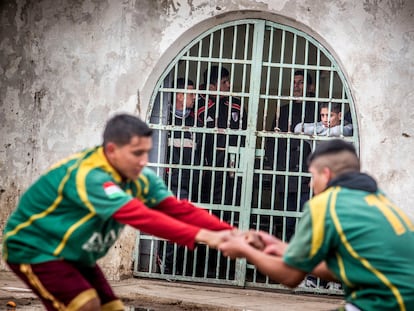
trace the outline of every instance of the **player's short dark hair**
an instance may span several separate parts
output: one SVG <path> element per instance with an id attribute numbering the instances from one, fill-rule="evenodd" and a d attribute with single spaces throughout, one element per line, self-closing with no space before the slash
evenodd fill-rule
<path id="1" fill-rule="evenodd" d="M 322 142 L 316 146 L 315 150 L 309 155 L 307 160 L 309 164 L 316 159 L 321 156 L 326 155 L 336 154 L 343 151 L 347 151 L 357 156 L 355 147 L 350 143 L 340 139 L 333 139 L 326 141 Z"/>
<path id="2" fill-rule="evenodd" d="M 120 146 L 128 144 L 134 136 L 143 137 L 152 137 L 152 129 L 150 129 L 146 123 L 137 117 L 129 114 L 118 114 L 113 117 L 107 121 L 103 135 L 103 145 L 105 146 L 108 142 L 112 142 Z"/>
<path id="3" fill-rule="evenodd" d="M 301 76 L 305 77 L 304 70 L 296 70 L 294 74 L 294 76 L 300 75 Z M 308 72 L 307 74 L 307 85 L 312 85 L 313 81 L 311 76 Z"/>
<path id="4" fill-rule="evenodd" d="M 203 75 L 204 77 L 204 82 L 207 86 L 207 83 L 217 85 L 217 83 L 219 79 L 219 66 L 215 66 L 211 66 L 211 67 L 209 72 L 208 68 L 205 70 Z M 226 68 L 222 67 L 221 66 L 220 79 L 220 80 L 226 77 L 229 77 L 229 72 Z M 208 78 L 209 76 L 209 80 L 208 82 Z M 210 75 L 209 74 L 210 71 Z"/>
<path id="5" fill-rule="evenodd" d="M 176 81 L 176 89 L 184 89 L 189 86 L 194 86 L 194 82 L 192 80 L 183 78 L 178 78 Z"/>
<path id="6" fill-rule="evenodd" d="M 308 156 L 307 161 L 309 167 L 313 164 L 320 169 L 323 167 L 327 167 L 333 171 L 333 173 L 337 175 L 352 171 L 360 171 L 360 162 L 358 157 L 356 151 L 355 147 L 350 143 L 340 139 L 334 139 L 322 142 L 316 146 L 315 150 Z"/>
<path id="7" fill-rule="evenodd" d="M 340 113 L 341 111 L 341 104 L 339 103 L 332 103 L 324 102 L 320 104 L 320 109 L 324 108 L 328 108 L 328 110 L 330 105 L 330 111 L 336 113 Z"/>

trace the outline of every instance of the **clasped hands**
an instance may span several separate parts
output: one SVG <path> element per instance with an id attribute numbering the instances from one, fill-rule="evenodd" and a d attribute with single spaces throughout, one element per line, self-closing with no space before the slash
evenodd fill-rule
<path id="1" fill-rule="evenodd" d="M 236 258 L 245 257 L 246 253 L 253 250 L 260 251 L 267 254 L 277 256 L 282 256 L 288 244 L 264 231 L 257 231 L 253 230 L 245 231 L 244 232 L 237 229 L 232 230 L 214 231 L 205 230 L 201 229 L 199 233 L 201 239 L 195 239 L 199 242 L 202 242 L 213 248 L 217 248 L 222 252 L 224 256 L 227 256 L 233 259 Z"/>

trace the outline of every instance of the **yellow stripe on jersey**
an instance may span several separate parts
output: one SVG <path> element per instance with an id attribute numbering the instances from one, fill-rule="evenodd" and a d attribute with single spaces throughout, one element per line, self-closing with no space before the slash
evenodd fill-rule
<path id="1" fill-rule="evenodd" d="M 122 178 L 108 163 L 103 152 L 103 147 L 99 147 L 98 150 L 80 164 L 76 177 L 76 188 L 78 192 L 80 199 L 91 212 L 95 212 L 95 210 L 88 198 L 86 186 L 86 178 L 91 170 L 98 168 L 98 167 L 107 172 L 114 178 L 116 182 L 121 182 Z"/>
<path id="2" fill-rule="evenodd" d="M 58 246 L 54 251 L 53 254 L 54 256 L 58 256 L 65 246 L 72 233 L 83 224 L 96 215 L 96 213 L 92 212 L 83 217 L 69 228 L 66 232 Z"/>
<path id="3" fill-rule="evenodd" d="M 391 209 L 398 215 L 405 224 L 410 231 L 414 231 L 414 225 L 408 216 L 399 208 L 395 205 L 387 198 L 382 194 L 377 195 L 380 199 L 382 201 Z"/>
<path id="4" fill-rule="evenodd" d="M 90 212 L 75 223 L 67 230 L 61 241 L 58 246 L 53 253 L 56 256 L 58 256 L 65 246 L 68 240 L 74 231 L 89 220 L 96 215 L 95 209 L 90 201 L 89 201 L 86 188 L 86 178 L 90 171 L 98 167 L 102 168 L 106 171 L 112 174 L 115 180 L 121 180 L 121 177 L 108 163 L 103 152 L 103 147 L 99 147 L 97 151 L 90 156 L 89 158 L 83 159 L 78 168 L 78 171 L 76 175 L 76 188 L 78 192 L 79 196 L 81 200 Z"/>
<path id="5" fill-rule="evenodd" d="M 147 203 L 147 199 L 145 198 L 149 191 L 149 181 L 147 177 L 142 174 L 140 174 L 137 181 L 135 183 L 137 187 L 137 192 L 136 197 L 144 203 Z"/>
<path id="6" fill-rule="evenodd" d="M 393 228 L 395 232 L 397 235 L 401 235 L 405 233 L 406 229 L 400 220 L 394 213 L 391 209 L 381 198 L 374 194 L 370 194 L 365 197 L 365 201 L 369 206 L 373 206 L 379 209 L 390 224 Z"/>
<path id="7" fill-rule="evenodd" d="M 342 226 L 338 217 L 336 213 L 336 207 L 331 200 L 330 209 L 330 213 L 336 229 L 338 233 L 342 243 L 352 257 L 359 261 L 364 267 L 378 277 L 378 279 L 384 283 L 391 291 L 395 297 L 399 305 L 401 311 L 406 311 L 406 309 L 401 294 L 396 286 L 390 282 L 390 280 L 382 273 L 376 269 L 371 265 L 369 261 L 359 255 L 353 248 L 347 239 L 343 231 Z M 342 189 L 339 187 L 335 187 L 332 191 L 332 200 L 336 202 L 337 193 Z"/>
<path id="8" fill-rule="evenodd" d="M 136 194 L 135 196 L 140 199 L 143 200 L 141 199 L 142 197 L 142 188 L 140 182 L 138 180 L 134 180 L 133 182 L 136 188 Z"/>
<path id="9" fill-rule="evenodd" d="M 331 192 L 327 191 L 313 198 L 309 202 L 310 206 L 310 210 L 312 222 L 312 239 L 310 253 L 310 257 L 313 257 L 318 251 L 322 245 L 324 240 L 325 231 L 324 227 L 325 223 L 325 217 L 327 209 L 327 205 L 329 198 Z"/>
<path id="10" fill-rule="evenodd" d="M 139 176 L 139 180 L 144 184 L 144 187 L 142 195 L 147 195 L 149 191 L 149 181 L 147 177 L 142 174 Z"/>
<path id="11" fill-rule="evenodd" d="M 336 256 L 339 269 L 341 277 L 341 279 L 349 288 L 353 288 L 355 287 L 353 283 L 350 282 L 346 274 L 343 260 L 339 253 L 337 252 L 336 251 Z"/>

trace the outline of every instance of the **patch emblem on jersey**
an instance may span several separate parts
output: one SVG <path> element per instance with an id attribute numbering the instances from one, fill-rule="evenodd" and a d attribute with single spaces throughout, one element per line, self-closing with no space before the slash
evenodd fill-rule
<path id="1" fill-rule="evenodd" d="M 233 121 L 237 122 L 239 119 L 239 113 L 237 112 L 232 112 L 232 117 Z"/>
<path id="2" fill-rule="evenodd" d="M 206 120 L 206 122 L 211 122 L 215 120 L 210 116 L 208 116 Z"/>
<path id="3" fill-rule="evenodd" d="M 108 197 L 108 198 L 112 199 L 122 197 L 126 195 L 126 194 L 119 186 L 112 182 L 105 182 L 103 186 L 105 192 Z"/>

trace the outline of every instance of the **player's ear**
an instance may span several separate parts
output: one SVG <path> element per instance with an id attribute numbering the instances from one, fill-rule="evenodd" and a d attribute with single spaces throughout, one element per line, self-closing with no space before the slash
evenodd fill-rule
<path id="1" fill-rule="evenodd" d="M 112 142 L 108 142 L 104 147 L 105 153 L 108 157 L 109 156 L 114 153 L 114 152 L 116 149 L 116 144 Z"/>
<path id="2" fill-rule="evenodd" d="M 328 183 L 334 176 L 334 175 L 331 169 L 327 167 L 324 167 L 323 169 L 323 173 L 327 182 Z"/>

